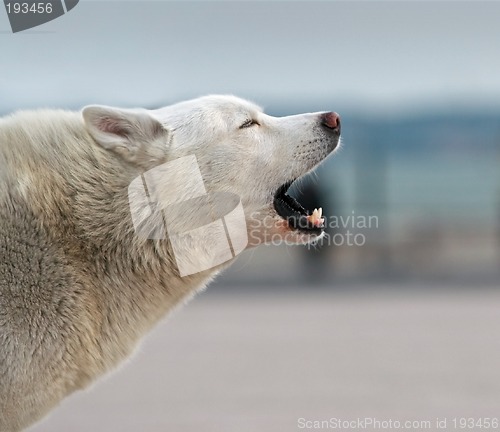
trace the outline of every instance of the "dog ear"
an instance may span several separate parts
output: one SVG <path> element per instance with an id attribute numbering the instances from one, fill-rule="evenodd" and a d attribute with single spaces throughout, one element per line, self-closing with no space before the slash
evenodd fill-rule
<path id="1" fill-rule="evenodd" d="M 145 110 L 138 109 L 134 110 L 113 108 L 105 106 L 95 105 L 83 108 L 82 115 L 88 131 L 95 141 L 105 149 L 116 152 L 130 162 L 138 162 L 148 154 L 152 156 L 160 152 L 164 153 L 171 136 L 170 131 L 163 126 L 158 120 L 153 117 Z"/>

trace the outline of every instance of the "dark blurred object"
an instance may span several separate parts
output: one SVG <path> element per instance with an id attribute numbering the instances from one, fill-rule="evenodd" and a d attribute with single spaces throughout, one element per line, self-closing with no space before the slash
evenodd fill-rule
<path id="1" fill-rule="evenodd" d="M 336 230 L 328 225 L 328 217 L 332 216 L 335 208 L 335 195 L 331 190 L 326 191 L 322 186 L 322 182 L 311 177 L 307 177 L 298 187 L 294 194 L 302 205 L 310 212 L 316 209 L 322 208 L 325 219 L 325 236 L 315 243 L 306 245 L 300 248 L 301 254 L 301 279 L 309 285 L 323 283 L 328 280 L 329 275 L 333 274 L 335 257 L 335 246 L 330 243 Z"/>

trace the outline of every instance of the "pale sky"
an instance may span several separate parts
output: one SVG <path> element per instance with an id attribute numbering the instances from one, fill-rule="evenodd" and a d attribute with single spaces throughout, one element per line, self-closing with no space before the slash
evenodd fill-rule
<path id="1" fill-rule="evenodd" d="M 408 110 L 435 105 L 500 105 L 500 2 L 392 2 L 386 1 L 258 2 L 160 2 L 95 2 L 83 0 L 72 11 L 60 18 L 27 32 L 11 34 L 5 11 L 0 10 L 0 113 L 20 108 L 47 106 L 74 108 L 90 103 L 103 103 L 127 106 L 157 106 L 208 93 L 231 93 L 252 99 L 262 105 L 279 106 L 307 101 L 318 109 Z"/>

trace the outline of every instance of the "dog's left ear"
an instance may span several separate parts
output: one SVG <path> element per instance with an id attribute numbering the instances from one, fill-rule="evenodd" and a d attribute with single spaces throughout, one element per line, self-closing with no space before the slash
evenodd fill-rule
<path id="1" fill-rule="evenodd" d="M 138 109 L 134 110 L 113 108 L 105 106 L 95 105 L 85 107 L 81 112 L 88 131 L 95 141 L 104 148 L 118 154 L 128 161 L 143 165 L 146 159 L 153 160 L 165 155 L 167 147 L 171 134 L 158 120 L 154 118 L 145 110 Z"/>

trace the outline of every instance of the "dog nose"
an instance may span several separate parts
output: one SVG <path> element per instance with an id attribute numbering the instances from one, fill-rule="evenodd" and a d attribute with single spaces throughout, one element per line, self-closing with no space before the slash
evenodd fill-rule
<path id="1" fill-rule="evenodd" d="M 327 128 L 330 129 L 335 132 L 340 133 L 341 126 L 340 123 L 340 115 L 335 112 L 328 112 L 321 115 L 321 124 Z"/>

